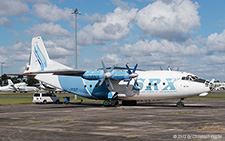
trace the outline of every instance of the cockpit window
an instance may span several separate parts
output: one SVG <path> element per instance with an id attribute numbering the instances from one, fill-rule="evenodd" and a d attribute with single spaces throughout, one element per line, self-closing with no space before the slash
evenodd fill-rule
<path id="1" fill-rule="evenodd" d="M 182 80 L 188 80 L 202 83 L 205 83 L 205 80 L 197 77 L 198 76 L 190 75 L 185 76 L 187 77 L 182 77 Z"/>
<path id="2" fill-rule="evenodd" d="M 196 81 L 195 80 L 199 78 L 196 76 L 189 75 L 190 80 Z"/>

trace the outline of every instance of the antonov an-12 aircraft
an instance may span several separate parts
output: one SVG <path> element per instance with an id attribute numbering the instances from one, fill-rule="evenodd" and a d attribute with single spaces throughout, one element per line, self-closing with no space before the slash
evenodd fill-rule
<path id="1" fill-rule="evenodd" d="M 41 37 L 39 36 L 32 39 L 32 46 L 29 63 L 26 68 L 24 75 L 36 75 L 35 79 L 74 94 L 87 98 L 100 100 L 104 100 L 104 106 L 114 106 L 118 104 L 118 100 L 122 100 L 122 105 L 136 105 L 136 100 L 151 100 L 174 99 L 181 99 L 177 103 L 177 107 L 183 107 L 184 103 L 181 101 L 185 98 L 197 96 L 206 96 L 214 87 L 213 80 L 210 82 L 207 80 L 202 79 L 193 74 L 184 72 L 176 71 L 147 71 L 137 70 L 137 63 L 134 68 L 130 69 L 128 65 L 126 65 L 126 69 L 119 69 L 113 65 L 111 68 L 107 69 L 102 61 L 103 69 L 97 70 L 74 70 L 71 68 L 54 61 L 50 59 L 48 55 L 45 47 Z"/>

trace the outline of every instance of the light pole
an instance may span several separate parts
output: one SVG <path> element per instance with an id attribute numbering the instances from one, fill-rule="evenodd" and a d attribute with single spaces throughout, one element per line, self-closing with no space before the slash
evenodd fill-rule
<path id="1" fill-rule="evenodd" d="M 77 14 L 81 15 L 81 12 L 78 12 L 78 11 L 77 7 L 74 11 L 73 10 L 71 14 L 75 14 L 75 69 L 77 69 Z M 74 99 L 77 100 L 77 95 L 74 95 Z"/>
<path id="2" fill-rule="evenodd" d="M 79 14 L 80 16 L 81 12 L 78 12 L 78 11 L 77 7 L 74 11 L 73 10 L 71 14 L 75 14 L 75 69 L 77 69 L 77 14 Z"/>
<path id="3" fill-rule="evenodd" d="M 3 81 L 2 79 L 3 73 L 3 66 L 5 63 L 6 62 L 2 62 L 1 65 L 1 86 Z"/>

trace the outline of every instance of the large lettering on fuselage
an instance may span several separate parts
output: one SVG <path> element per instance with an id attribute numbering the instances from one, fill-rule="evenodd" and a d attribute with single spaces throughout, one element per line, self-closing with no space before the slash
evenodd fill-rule
<path id="1" fill-rule="evenodd" d="M 133 90 L 146 91 L 172 91 L 176 90 L 176 88 L 174 84 L 178 79 L 179 81 L 179 78 L 167 78 L 164 80 L 163 80 L 159 78 L 152 78 L 148 79 L 138 78 L 137 83 L 138 81 L 139 87 L 140 89 L 133 88 L 135 89 Z"/>

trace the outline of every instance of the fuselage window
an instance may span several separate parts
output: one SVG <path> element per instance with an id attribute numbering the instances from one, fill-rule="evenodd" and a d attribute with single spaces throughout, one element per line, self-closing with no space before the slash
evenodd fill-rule
<path id="1" fill-rule="evenodd" d="M 157 83 L 154 83 L 155 86 L 157 86 Z"/>

